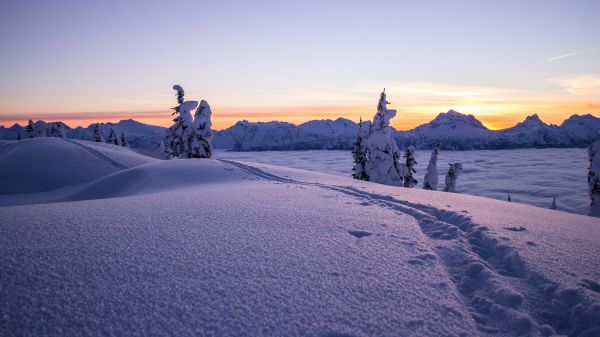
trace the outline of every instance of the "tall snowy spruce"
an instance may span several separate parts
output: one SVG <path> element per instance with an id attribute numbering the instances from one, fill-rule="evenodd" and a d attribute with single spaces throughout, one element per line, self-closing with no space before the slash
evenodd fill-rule
<path id="1" fill-rule="evenodd" d="M 212 145 L 211 114 L 212 114 L 210 106 L 205 100 L 201 100 L 195 114 L 193 123 L 192 148 L 192 158 L 211 158 L 212 154 Z"/>
<path id="2" fill-rule="evenodd" d="M 400 157 L 400 152 L 396 143 L 391 134 L 390 119 L 396 116 L 396 110 L 391 109 L 387 109 L 387 104 L 391 104 L 386 100 L 385 88 L 380 96 L 377 111 L 374 117 L 371 131 L 366 141 L 366 147 L 368 155 L 365 167 L 365 171 L 370 181 L 383 184 L 395 186 L 403 186 L 403 169 L 398 161 Z"/>
<path id="3" fill-rule="evenodd" d="M 355 179 L 369 181 L 369 177 L 366 172 L 367 154 L 367 147 L 366 149 L 365 139 L 362 128 L 362 118 L 360 118 L 358 131 L 356 140 L 352 151 L 354 163 L 352 177 Z"/>
<path id="4" fill-rule="evenodd" d="M 99 123 L 96 123 L 94 130 L 93 140 L 96 142 L 104 142 L 104 138 L 102 133 L 101 130 Z"/>
<path id="5" fill-rule="evenodd" d="M 415 148 L 411 145 L 406 148 L 404 156 L 405 160 L 405 172 L 403 176 L 404 183 L 404 187 L 413 188 L 419 182 L 413 177 L 413 173 L 416 173 L 416 169 L 414 168 L 417 163 L 415 157 Z"/>
<path id="6" fill-rule="evenodd" d="M 591 200 L 591 204 L 590 215 L 593 216 L 600 217 L 600 139 L 591 145 L 588 149 L 589 163 L 588 175 L 589 195 Z"/>
<path id="7" fill-rule="evenodd" d="M 170 158 L 191 158 L 192 154 L 191 146 L 193 121 L 191 113 L 198 105 L 198 101 L 184 101 L 184 91 L 182 87 L 178 85 L 174 85 L 172 89 L 176 91 L 178 105 L 171 109 L 175 110 L 172 114 L 176 117 L 173 120 L 174 124 L 167 129 L 167 149 L 165 150 Z"/>
<path id="8" fill-rule="evenodd" d="M 427 167 L 427 171 L 423 183 L 423 188 L 429 190 L 437 190 L 438 184 L 438 178 L 437 161 L 439 153 L 440 144 L 438 143 L 434 148 L 431 155 L 430 160 Z"/>
<path id="9" fill-rule="evenodd" d="M 121 146 L 129 148 L 130 146 L 126 136 L 124 132 L 122 132 L 121 135 Z"/>
<path id="10" fill-rule="evenodd" d="M 447 192 L 455 192 L 457 179 L 463 168 L 461 163 L 449 163 L 449 170 L 445 179 L 445 184 L 444 191 Z"/>

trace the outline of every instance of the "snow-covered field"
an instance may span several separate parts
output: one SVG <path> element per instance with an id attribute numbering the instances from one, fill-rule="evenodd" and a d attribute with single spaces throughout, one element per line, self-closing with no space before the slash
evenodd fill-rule
<path id="1" fill-rule="evenodd" d="M 451 151 L 441 151 L 438 164 L 440 187 L 442 189 L 449 162 L 463 162 L 463 170 L 457 184 L 457 192 L 488 197 L 503 200 L 510 194 L 512 201 L 548 208 L 552 205 L 553 196 L 557 197 L 558 209 L 575 213 L 588 214 L 590 200 L 588 195 L 587 170 L 589 164 L 586 149 L 521 149 L 515 150 Z M 236 152 L 216 151 L 216 158 L 257 162 L 310 170 L 348 177 L 352 174 L 352 156 L 350 151 L 316 150 L 312 151 L 282 151 Z M 421 188 L 431 151 L 416 150 L 418 188 Z"/>
<path id="2" fill-rule="evenodd" d="M 154 160 L 124 149 L 84 141 L 40 138 L 0 143 L 0 205 L 0 222 L 0 336 L 190 336 L 547 336 L 557 334 L 576 336 L 600 336 L 600 219 L 469 195 L 390 187 L 312 171 L 240 161 L 222 160 Z M 38 187 L 31 180 L 36 171 L 40 180 L 60 178 L 61 184 Z M 55 153 L 51 159 L 63 163 L 62 171 L 47 163 L 45 153 Z M 15 195 L 21 185 L 26 193 Z"/>

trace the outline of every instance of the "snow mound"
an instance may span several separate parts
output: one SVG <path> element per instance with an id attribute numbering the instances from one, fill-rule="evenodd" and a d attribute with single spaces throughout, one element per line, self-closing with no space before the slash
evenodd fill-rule
<path id="1" fill-rule="evenodd" d="M 124 169 L 154 161 L 154 159 L 138 154 L 126 148 L 107 144 L 102 144 L 84 141 L 77 141 L 59 138 L 48 138 L 44 137 L 4 142 L 0 143 L 0 194 L 13 194 L 41 192 L 89 182 Z"/>
<path id="2" fill-rule="evenodd" d="M 64 199 L 68 201 L 98 199 L 164 192 L 188 188 L 195 188 L 199 185 L 206 184 L 239 181 L 251 178 L 248 174 L 236 167 L 221 161 L 206 159 L 200 160 L 181 160 L 159 161 L 110 174 L 95 181 L 85 186 Z"/>

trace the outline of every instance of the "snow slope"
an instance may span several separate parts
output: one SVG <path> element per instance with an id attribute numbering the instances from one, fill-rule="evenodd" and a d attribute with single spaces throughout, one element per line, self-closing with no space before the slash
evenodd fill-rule
<path id="1" fill-rule="evenodd" d="M 472 196 L 386 186 L 308 171 L 254 163 L 220 160 L 180 160 L 164 162 L 152 162 L 109 174 L 83 186 L 66 202 L 0 207 L 0 336 L 128 335 L 275 336 L 545 336 L 557 333 L 575 336 L 596 336 L 600 330 L 600 221 L 594 218 Z"/>
<path id="2" fill-rule="evenodd" d="M 128 149 L 114 145 L 57 138 L 34 138 L 17 141 L 6 141 L 0 142 L 0 194 L 28 193 L 45 191 L 93 181 L 107 175 L 127 168 L 154 161 L 148 157 L 140 155 Z"/>

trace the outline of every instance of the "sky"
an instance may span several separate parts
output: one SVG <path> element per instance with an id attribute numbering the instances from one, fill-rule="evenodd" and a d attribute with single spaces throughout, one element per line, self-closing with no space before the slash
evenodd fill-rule
<path id="1" fill-rule="evenodd" d="M 175 1 L 1 0 L 0 5 L 0 124 L 7 126 L 30 119 L 61 120 L 72 126 L 131 118 L 147 123 L 166 126 L 171 122 L 169 108 L 176 104 L 172 84 L 180 84 L 186 89 L 186 99 L 207 100 L 212 106 L 214 129 L 225 128 L 239 120 L 262 121 L 278 120 L 299 123 L 313 119 L 372 119 L 381 90 L 385 87 L 390 107 L 399 110 L 391 125 L 399 129 L 410 129 L 450 109 L 473 114 L 488 127 L 494 129 L 509 127 L 535 112 L 547 123 L 559 124 L 570 115 L 590 113 L 600 117 L 600 0 L 494 1 L 308 1 Z"/>

